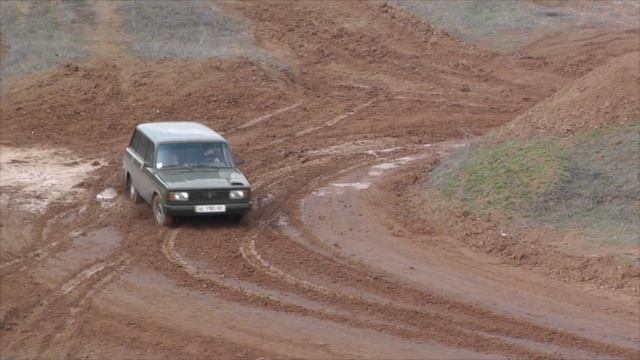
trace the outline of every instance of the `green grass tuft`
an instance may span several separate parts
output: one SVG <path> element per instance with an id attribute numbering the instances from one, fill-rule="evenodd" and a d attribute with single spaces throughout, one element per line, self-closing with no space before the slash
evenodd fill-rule
<path id="1" fill-rule="evenodd" d="M 467 209 L 479 214 L 493 213 L 503 214 L 505 219 L 518 219 L 529 225 L 551 225 L 561 229 L 580 229 L 591 244 L 630 246 L 637 245 L 640 240 L 640 124 L 629 126 L 616 127 L 563 139 L 550 137 L 530 140 L 515 140 L 497 144 L 491 143 L 479 143 L 459 152 L 445 161 L 433 172 L 428 185 L 439 189 L 446 197 L 460 201 Z"/>
<path id="2" fill-rule="evenodd" d="M 465 202 L 474 202 L 480 209 L 516 209 L 527 205 L 550 190 L 562 180 L 567 157 L 563 150 L 551 142 L 509 142 L 484 149 L 480 147 L 473 147 L 458 155 L 466 158 L 456 167 L 446 168 L 442 167 L 435 173 L 435 179 L 448 197 L 455 197 Z"/>

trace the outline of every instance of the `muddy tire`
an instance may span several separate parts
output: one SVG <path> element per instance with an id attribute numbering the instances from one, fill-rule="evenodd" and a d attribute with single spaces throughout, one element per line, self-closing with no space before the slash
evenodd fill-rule
<path id="1" fill-rule="evenodd" d="M 129 176 L 127 176 L 127 181 L 126 181 L 128 197 L 134 204 L 138 204 L 142 202 L 142 198 L 139 195 Z"/>
<path id="2" fill-rule="evenodd" d="M 240 214 L 236 214 L 228 215 L 228 218 L 235 224 L 241 224 L 244 219 L 246 214 L 242 213 Z"/>
<path id="3" fill-rule="evenodd" d="M 153 217 L 156 223 L 161 226 L 170 226 L 173 222 L 173 218 L 171 215 L 167 214 L 161 202 L 160 196 L 155 195 L 152 202 L 152 207 Z"/>

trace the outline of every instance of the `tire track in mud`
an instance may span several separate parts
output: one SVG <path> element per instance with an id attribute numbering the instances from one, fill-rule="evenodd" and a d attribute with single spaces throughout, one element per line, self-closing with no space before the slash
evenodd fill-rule
<path id="1" fill-rule="evenodd" d="M 238 250 L 249 265 L 291 286 L 285 287 L 272 283 L 264 284 L 280 291 L 291 292 L 334 307 L 352 312 L 360 312 L 363 318 L 374 317 L 387 324 L 392 324 L 391 329 L 377 329 L 399 336 L 422 340 L 433 341 L 446 345 L 462 346 L 469 349 L 487 351 L 509 355 L 536 357 L 544 354 L 493 336 L 482 336 L 467 330 L 479 328 L 488 332 L 493 332 L 491 328 L 480 325 L 480 321 L 464 322 L 452 325 L 451 319 L 442 318 L 434 311 L 423 312 L 424 310 L 409 309 L 404 306 L 383 304 L 370 300 L 365 300 L 360 296 L 347 294 L 340 290 L 331 289 L 306 280 L 302 280 L 275 267 L 263 259 L 255 248 L 255 235 L 251 238 L 251 233 L 259 234 L 282 214 L 280 209 L 260 223 L 257 228 L 244 238 Z M 162 250 L 166 258 L 184 270 L 194 278 L 211 282 L 225 289 L 238 292 L 248 297 L 269 300 L 281 310 L 281 306 L 285 305 L 281 300 L 240 287 L 235 287 L 198 269 L 183 258 L 175 251 L 175 240 L 180 230 L 178 229 L 168 238 L 162 241 Z M 341 170 L 340 174 L 365 166 L 369 166 L 377 160 L 359 163 Z M 320 182 L 334 175 L 315 179 L 305 187 L 303 193 L 307 193 Z M 309 309 L 294 306 L 285 311 L 295 313 L 300 312 L 309 314 Z M 265 190 L 271 189 L 283 180 L 277 180 L 271 183 L 263 184 Z M 313 317 L 327 318 L 326 312 L 313 313 Z M 343 323 L 344 319 L 331 319 Z M 371 327 L 365 323 L 359 326 Z M 453 338 L 459 339 L 452 342 Z M 397 329 L 403 329 L 399 333 Z"/>
<path id="2" fill-rule="evenodd" d="M 354 115 L 378 101 L 384 99 L 385 95 L 381 96 L 377 96 L 367 101 L 356 106 L 352 109 L 323 122 L 322 125 L 303 129 L 290 134 L 289 136 L 295 139 L 301 138 L 312 133 L 322 129 L 332 127 L 346 119 Z M 252 148 L 253 150 L 268 149 L 272 148 L 276 145 L 281 144 L 287 141 L 285 137 L 281 137 L 281 138 L 261 144 L 257 144 Z M 244 128 L 238 127 L 229 132 L 229 134 L 233 133 L 237 133 L 238 130 L 242 130 Z M 292 107 L 286 111 L 293 110 L 299 106 Z M 266 118 L 271 118 L 270 114 L 265 115 Z M 302 99 L 300 103 L 305 102 Z"/>
<path id="3" fill-rule="evenodd" d="M 327 296 L 349 296 L 347 295 L 342 295 L 323 286 L 317 285 L 311 282 L 297 278 L 277 268 L 262 258 L 262 256 L 256 251 L 255 244 L 255 239 L 252 239 L 247 242 L 243 242 L 240 247 L 239 250 L 245 261 L 255 268 L 263 271 L 292 285 L 302 287 L 306 289 L 314 291 Z"/>
<path id="4" fill-rule="evenodd" d="M 361 307 L 368 308 L 378 308 L 380 304 L 370 300 L 365 300 L 361 296 L 345 293 L 344 291 L 333 289 L 305 280 L 296 277 L 274 266 L 263 258 L 256 249 L 256 239 L 259 233 L 264 231 L 268 226 L 279 218 L 282 214 L 284 210 L 278 210 L 266 220 L 262 221 L 255 232 L 256 233 L 251 239 L 248 234 L 241 243 L 239 250 L 244 260 L 251 266 L 296 288 L 299 287 L 335 300 L 345 300 L 353 303 L 347 308 L 352 311 Z M 374 160 L 356 164 L 337 171 L 337 174 L 341 175 L 345 173 L 362 167 L 369 166 L 380 159 L 377 155 Z M 332 175 L 313 179 L 310 183 L 305 186 L 301 193 L 309 193 L 317 184 L 338 175 Z M 270 189 L 275 186 L 284 181 L 282 176 L 276 176 L 276 181 L 266 184 L 264 189 Z M 419 157 L 413 158 L 403 157 L 399 159 L 401 164 L 421 158 Z M 437 318 L 428 318 L 426 323 L 432 324 L 428 328 L 433 327 L 433 324 L 439 322 Z M 368 312 L 367 316 L 374 316 L 385 310 L 379 309 L 375 312 Z M 392 317 L 383 316 L 383 321 L 392 322 L 396 320 Z M 404 311 L 405 309 L 401 307 L 399 308 L 393 308 L 393 311 Z M 410 317 L 416 316 L 416 311 L 412 308 Z M 502 348 L 504 342 L 500 342 L 495 349 Z M 442 321 L 441 326 L 447 327 L 448 321 Z M 478 342 L 485 342 L 490 338 L 481 338 Z M 451 333 L 452 329 L 449 329 L 443 333 Z M 521 348 L 517 346 L 519 350 L 515 352 L 520 352 Z M 524 355 L 527 351 L 519 354 Z M 424 339 L 421 333 L 420 338 Z M 434 313 L 429 313 L 429 315 L 434 315 Z M 419 329 L 424 327 L 417 326 Z M 471 334 L 465 334 L 466 337 Z M 285 204 L 281 209 L 285 208 Z M 432 340 L 428 336 L 427 339 Z"/>
<path id="5" fill-rule="evenodd" d="M 2 278 L 5 280 L 10 279 L 14 281 L 18 281 L 20 276 L 28 276 L 24 273 L 30 274 L 45 260 L 62 250 L 72 242 L 74 237 L 83 233 L 96 225 L 94 224 L 89 224 L 75 228 L 62 240 L 51 241 L 50 234 L 56 226 L 62 223 L 66 218 L 78 210 L 74 208 L 70 208 L 42 222 L 44 223 L 33 231 L 37 234 L 34 243 L 39 244 L 45 243 L 46 245 L 37 248 L 7 263 L 3 264 L 2 273 Z M 21 301 L 19 305 L 5 309 L 0 318 L 0 327 L 11 326 L 13 319 L 23 313 L 31 311 L 39 306 L 41 302 L 39 297 L 32 296 L 29 299 Z M 55 291 L 46 290 L 45 294 L 50 294 L 55 293 Z M 105 216 L 101 215 L 98 222 Z"/>
<path id="6" fill-rule="evenodd" d="M 107 269 L 114 268 L 110 271 L 108 271 L 93 283 L 93 285 L 87 285 L 85 289 L 81 290 L 69 309 L 68 316 L 60 324 L 56 329 L 56 333 L 50 333 L 47 339 L 44 340 L 38 352 L 38 358 L 43 358 L 66 357 L 67 354 L 51 354 L 56 351 L 57 345 L 62 345 L 67 343 L 77 330 L 77 320 L 79 312 L 81 312 L 88 300 L 92 298 L 97 292 L 103 289 L 109 284 L 129 266 L 131 262 L 131 258 L 124 256 L 104 265 L 96 272 L 99 273 Z M 66 294 L 75 289 L 75 287 L 64 293 Z M 92 275 L 88 277 L 84 276 L 87 282 Z M 76 287 L 81 284 L 79 282 Z"/>
<path id="7" fill-rule="evenodd" d="M 203 270 L 186 259 L 178 253 L 175 247 L 175 241 L 182 229 L 176 229 L 169 235 L 161 235 L 161 250 L 165 257 L 172 263 L 181 269 L 193 278 L 211 283 L 220 288 L 234 292 L 250 298 L 269 301 L 271 305 L 286 306 L 292 306 L 303 312 L 307 310 L 282 294 L 275 295 L 275 293 L 266 294 L 246 287 L 238 283 L 234 284 L 229 278 L 215 275 L 205 270 Z M 267 289 L 261 288 L 258 283 L 256 289 L 266 291 Z M 309 283 L 307 285 L 311 288 L 315 288 L 313 284 Z M 246 261 L 251 261 L 251 260 L 245 257 Z M 240 249 L 240 253 L 246 250 Z M 293 283 L 296 286 L 301 284 Z M 331 291 L 326 293 L 330 295 Z"/>
<path id="8" fill-rule="evenodd" d="M 262 271 L 271 276 L 279 279 L 291 285 L 301 287 L 329 297 L 343 297 L 349 299 L 357 299 L 352 295 L 344 294 L 340 292 L 312 282 L 298 278 L 277 268 L 262 257 L 256 248 L 256 240 L 262 232 L 266 231 L 266 228 L 282 216 L 284 212 L 285 203 L 280 209 L 259 224 L 256 229 L 252 231 L 253 235 L 246 235 L 240 244 L 238 249 L 244 260 L 251 266 L 257 270 Z M 266 189 L 270 189 L 278 185 L 285 177 L 278 176 L 279 180 L 273 181 L 265 186 Z M 315 179 L 304 188 L 312 188 L 328 176 Z M 364 166 L 361 164 L 357 164 L 341 170 L 340 173 Z"/>
<path id="9" fill-rule="evenodd" d="M 114 266 L 115 265 L 122 260 L 117 259 L 108 263 L 102 262 L 97 263 L 86 269 L 82 271 L 70 280 L 63 284 L 60 289 L 64 295 L 65 295 L 74 290 L 77 286 L 86 281 L 87 281 L 97 273 L 100 272 L 106 268 Z"/>
<path id="10" fill-rule="evenodd" d="M 386 306 L 373 302 L 366 302 L 354 297 L 345 307 L 335 303 L 336 298 L 342 299 L 340 292 L 331 291 L 323 297 L 311 296 L 303 291 L 292 289 L 287 290 L 334 308 L 331 312 L 310 308 L 306 306 L 289 303 L 285 299 L 279 298 L 228 283 L 208 274 L 189 262 L 175 251 L 175 240 L 180 230 L 176 230 L 162 241 L 162 251 L 169 260 L 194 278 L 212 283 L 222 291 L 226 290 L 239 294 L 248 298 L 261 300 L 258 305 L 286 313 L 300 315 L 347 325 L 358 328 L 368 329 L 408 339 L 419 341 L 434 341 L 439 344 L 466 348 L 471 350 L 506 355 L 515 355 L 528 358 L 539 357 L 544 354 L 523 347 L 511 344 L 495 337 L 481 336 L 461 327 L 452 326 L 449 320 L 441 319 L 435 315 L 426 317 L 422 312 L 416 318 L 416 311 L 400 318 L 384 314 Z M 308 282 L 308 286 L 317 291 L 317 286 Z M 361 312 L 357 318 L 352 317 L 353 312 Z M 275 291 L 288 291 L 276 286 Z M 450 341 L 452 337 L 466 340 Z M 366 309 L 363 313 L 360 309 Z M 234 299 L 244 301 L 248 300 Z"/>
<path id="11" fill-rule="evenodd" d="M 48 243 L 47 236 L 49 230 L 54 222 L 71 214 L 75 209 L 71 208 L 59 213 L 45 221 L 44 224 L 38 227 L 34 230 L 37 234 L 34 240 L 34 243 L 37 249 L 29 251 L 25 254 L 17 256 L 16 258 L 0 265 L 0 270 L 6 269 L 28 260 L 34 259 L 38 261 L 42 259 L 48 255 L 49 251 L 61 244 L 55 241 Z M 38 247 L 36 246 L 41 243 L 47 243 L 43 246 Z"/>
<path id="12" fill-rule="evenodd" d="M 234 286 L 202 271 L 184 259 L 175 249 L 175 240 L 180 232 L 180 228 L 172 232 L 169 236 L 164 236 L 161 245 L 161 250 L 165 257 L 172 263 L 183 270 L 192 277 L 199 280 L 203 280 L 212 283 L 220 288 L 224 288 L 239 292 L 246 296 L 260 299 L 271 300 L 275 300 L 270 297 L 262 294 L 239 287 Z M 163 237 L 161 233 L 161 238 Z"/>
<path id="13" fill-rule="evenodd" d="M 581 348 L 587 348 L 595 354 L 610 353 L 631 355 L 627 349 L 596 342 L 572 334 L 560 332 L 533 324 L 523 320 L 518 320 L 495 314 L 488 313 L 484 310 L 474 314 L 478 310 L 473 309 L 465 315 L 474 317 L 481 316 L 478 320 L 471 323 L 465 323 L 464 327 L 473 328 L 478 332 L 484 332 L 491 336 L 511 337 L 511 343 L 522 337 L 526 338 L 527 332 L 522 330 L 512 331 L 503 331 L 492 327 L 478 326 L 480 322 L 487 321 L 481 317 L 491 316 L 493 324 L 514 325 L 530 329 L 534 335 L 530 341 L 533 345 L 528 345 L 534 349 L 536 345 L 549 344 L 546 348 L 554 348 L 556 352 L 574 354 L 571 350 L 576 347 Z M 259 254 L 256 249 L 256 236 L 243 242 L 240 247 L 240 251 L 247 262 L 254 267 L 258 267 L 263 271 L 283 281 L 324 295 L 340 297 L 344 299 L 353 300 L 353 297 L 294 276 L 272 265 Z M 262 230 L 281 215 L 279 211 L 272 219 L 262 224 Z M 399 158 L 400 163 L 394 167 L 408 163 L 409 157 Z M 433 324 L 435 319 L 427 319 Z M 377 305 L 364 303 L 365 306 Z M 420 159 L 415 157 L 410 160 Z"/>
<path id="14" fill-rule="evenodd" d="M 241 247 L 233 248 L 252 266 L 279 280 L 276 285 L 259 279 L 249 278 L 248 280 L 272 288 L 277 292 L 288 292 L 323 304 L 332 311 L 320 310 L 286 301 L 286 298 L 265 294 L 262 289 L 252 290 L 244 286 L 225 281 L 197 268 L 175 251 L 175 241 L 181 229 L 168 233 L 161 233 L 162 253 L 170 262 L 186 271 L 189 276 L 214 284 L 224 292 L 235 293 L 247 298 L 260 300 L 258 305 L 284 312 L 313 317 L 360 328 L 370 329 L 410 339 L 433 341 L 447 345 L 460 346 L 478 351 L 489 352 L 522 357 L 534 357 L 543 355 L 524 346 L 516 346 L 503 339 L 473 333 L 478 324 L 457 323 L 445 318 L 425 316 L 424 311 L 412 311 L 373 301 L 367 301 L 294 276 L 270 264 L 256 249 L 257 236 L 281 216 L 296 200 L 298 195 L 307 195 L 320 183 L 337 175 L 317 177 L 281 203 L 270 205 L 265 208 L 268 219 L 261 221 L 257 229 L 250 231 L 241 242 Z M 58 308 L 65 304 L 69 313 L 55 318 L 64 319 L 53 325 L 54 329 L 47 334 L 38 349 L 39 358 L 60 352 L 59 346 L 74 333 L 75 318 L 84 304 L 103 283 L 108 283 L 120 270 L 106 272 L 117 264 L 110 262 L 93 264 L 67 280 L 57 292 L 76 298 L 71 305 L 65 300 L 52 301 L 53 311 L 62 311 Z M 278 186 L 288 178 L 285 174 L 298 171 L 303 167 L 313 168 L 324 165 L 324 160 L 291 167 L 262 179 L 260 189 L 269 191 Z M 374 163 L 380 158 L 346 167 L 336 173 L 343 174 Z M 43 321 L 43 316 L 32 316 L 28 324 L 37 324 Z M 343 315 L 345 310 L 361 314 L 355 319 Z M 39 314 L 46 313 L 50 310 L 44 309 Z M 283 287 L 283 283 L 294 286 Z M 86 283 L 97 284 L 92 287 Z M 244 278 L 241 273 L 237 278 Z"/>
<path id="15" fill-rule="evenodd" d="M 248 121 L 239 126 L 236 130 L 238 129 L 242 130 L 255 125 L 259 123 L 263 122 L 273 117 L 289 111 L 294 109 L 300 106 L 305 101 L 301 100 L 291 105 L 283 108 L 278 109 L 271 113 L 264 115 L 258 117 Z"/>
<path id="16" fill-rule="evenodd" d="M 250 298 L 254 298 L 268 301 L 278 309 L 290 312 L 308 315 L 312 314 L 316 317 L 322 319 L 328 319 L 340 323 L 349 322 L 346 317 L 335 317 L 323 311 L 318 311 L 285 302 L 281 297 L 276 298 L 272 295 L 268 295 L 252 290 L 247 289 L 241 286 L 235 286 L 214 276 L 210 275 L 191 264 L 175 251 L 175 240 L 181 229 L 177 229 L 169 236 L 162 240 L 162 251 L 168 260 L 181 268 L 191 276 L 197 279 L 210 282 L 224 289 L 239 293 Z M 289 280 L 289 285 L 298 286 L 314 290 L 325 296 L 334 297 L 339 296 L 339 293 L 306 281 L 301 281 L 290 275 L 275 269 L 274 273 Z M 249 238 L 245 236 L 245 239 L 238 250 L 245 260 L 252 266 L 257 266 L 250 258 L 255 255 L 259 258 L 259 254 L 246 247 L 246 245 L 252 243 L 245 241 Z M 285 181 L 286 177 L 281 176 L 281 171 L 277 175 L 271 174 L 277 180 L 267 183 L 262 182 L 258 188 L 270 189 Z M 274 215 L 270 216 L 269 220 L 263 221 L 259 224 L 257 232 L 259 232 L 280 216 L 283 211 L 279 210 Z M 341 170 L 340 173 L 363 166 L 361 164 L 357 164 Z M 366 321 L 359 326 L 365 328 L 372 328 Z M 402 330 L 399 335 L 407 337 L 406 330 Z M 413 338 L 423 339 L 424 337 L 417 333 Z M 314 179 L 311 184 L 316 183 L 319 179 Z M 312 297 L 312 301 L 317 301 L 318 299 Z M 292 292 L 292 288 L 284 291 Z M 397 331 L 391 330 L 391 333 L 397 333 Z M 390 329 L 396 329 L 392 325 Z M 275 289 L 281 291 L 284 289 Z M 284 305 L 285 309 L 281 309 Z"/>
<path id="17" fill-rule="evenodd" d="M 482 335 L 479 331 L 493 332 L 473 322 L 458 321 L 435 315 L 433 311 L 405 309 L 397 305 L 365 300 L 295 276 L 273 265 L 258 251 L 256 243 L 259 235 L 297 201 L 298 197 L 307 195 L 321 183 L 331 178 L 372 164 L 385 158 L 368 158 L 364 161 L 357 157 L 355 165 L 347 166 L 333 175 L 315 178 L 283 200 L 267 206 L 263 209 L 267 218 L 243 237 L 240 247 L 233 248 L 252 267 L 279 281 L 275 284 L 251 277 L 247 280 L 274 290 L 298 295 L 324 305 L 332 312 L 290 302 L 285 298 L 263 293 L 263 289 L 254 290 L 218 278 L 190 263 L 175 250 L 175 241 L 182 229 L 160 233 L 162 252 L 169 262 L 185 271 L 191 277 L 214 284 L 222 291 L 242 296 L 240 302 L 256 303 L 243 297 L 258 300 L 258 305 L 287 313 L 297 314 L 376 331 L 414 340 L 433 341 L 446 345 L 463 347 L 477 351 L 524 357 L 537 357 L 545 355 L 521 345 L 515 345 L 503 339 Z M 28 330 L 43 321 L 49 311 L 66 312 L 55 319 L 62 319 L 47 327 L 48 332 L 39 343 L 37 357 L 46 357 L 56 355 L 62 350 L 58 347 L 75 332 L 75 320 L 82 307 L 95 292 L 125 268 L 112 261 L 106 260 L 87 267 L 63 283 L 55 295 L 59 297 L 49 302 L 49 306 L 42 309 L 28 318 L 25 325 Z M 271 191 L 290 177 L 284 176 L 306 168 L 313 169 L 326 165 L 324 160 L 313 161 L 290 167 L 260 179 L 260 190 Z M 344 315 L 345 311 L 359 314 L 355 318 Z M 245 276 L 240 273 L 234 275 L 241 279 Z M 64 296 L 73 297 L 74 301 L 67 300 Z M 284 240 L 295 242 L 288 238 Z"/>
<path id="18" fill-rule="evenodd" d="M 375 102 L 381 99 L 381 97 L 376 97 L 353 108 L 353 110 L 344 113 L 324 122 L 322 126 L 312 127 L 305 129 L 299 131 L 294 134 L 295 137 L 299 137 L 311 134 L 311 133 L 324 128 L 328 127 L 332 127 L 351 116 L 356 114 L 361 110 L 371 105 Z"/>
<path id="19" fill-rule="evenodd" d="M 68 216 L 77 211 L 77 208 L 71 208 L 50 218 L 41 226 L 35 230 L 38 234 L 33 244 L 39 244 L 44 243 L 44 245 L 19 256 L 12 260 L 0 265 L 0 270 L 9 269 L 17 265 L 23 265 L 14 270 L 9 274 L 3 274 L 3 276 L 12 276 L 17 273 L 26 271 L 32 268 L 38 263 L 52 255 L 54 250 L 58 249 L 69 242 L 76 236 L 81 234 L 96 225 L 92 223 L 77 228 L 70 232 L 68 237 L 61 241 L 50 241 L 49 235 L 53 228 L 61 222 Z M 107 216 L 101 213 L 94 223 L 100 223 Z"/>
<path id="20" fill-rule="evenodd" d="M 6 352 L 28 349 L 37 351 L 32 355 L 36 358 L 45 358 L 60 337 L 69 337 L 78 314 L 86 303 L 97 291 L 101 289 L 126 268 L 131 260 L 127 255 L 122 255 L 109 262 L 100 261 L 77 273 L 61 285 L 48 292 L 33 306 L 19 309 L 20 313 L 29 312 L 29 314 L 23 317 L 13 332 L 16 336 L 4 338 L 3 345 Z"/>
<path id="21" fill-rule="evenodd" d="M 77 217 L 87 211 L 86 207 L 71 206 L 48 218 L 37 222 L 32 232 L 36 248 L 5 264 L 2 273 L 3 279 L 11 279 L 13 286 L 18 286 L 21 281 L 34 284 L 33 292 L 29 298 L 18 300 L 13 307 L 5 309 L 0 320 L 0 328 L 3 338 L 3 349 L 7 352 L 14 351 L 22 355 L 24 350 L 32 352 L 29 356 L 41 358 L 43 353 L 52 346 L 49 342 L 68 332 L 67 328 L 75 323 L 78 314 L 89 299 L 99 290 L 124 269 L 130 260 L 129 256 L 116 248 L 112 252 L 101 257 L 100 252 L 83 259 L 87 264 L 78 263 L 81 267 L 75 269 L 72 263 L 70 268 L 61 267 L 62 273 L 53 271 L 50 279 L 35 282 L 31 279 L 39 273 L 45 274 L 56 268 L 41 271 L 39 267 L 47 258 L 62 265 L 66 261 L 57 258 L 57 254 L 78 251 L 75 245 L 86 247 L 85 240 L 87 235 L 103 228 L 102 222 L 107 215 L 104 211 L 92 218 Z M 75 244 L 76 238 L 83 238 L 79 244 Z M 46 284 L 52 282 L 52 286 Z"/>
<path id="22" fill-rule="evenodd" d="M 531 349 L 527 350 L 523 347 L 517 346 L 510 346 L 508 341 L 501 340 L 496 342 L 490 341 L 499 337 L 489 333 L 490 329 L 485 329 L 488 336 L 478 336 L 477 332 L 470 331 L 478 327 L 480 323 L 469 323 L 457 324 L 439 316 L 436 310 L 426 310 L 423 305 L 422 309 L 409 305 L 396 302 L 390 298 L 376 298 L 368 294 L 361 292 L 357 294 L 347 292 L 343 289 L 333 289 L 299 278 L 281 270 L 262 258 L 255 248 L 255 238 L 241 245 L 240 250 L 246 261 L 257 269 L 297 288 L 301 288 L 327 297 L 326 301 L 336 307 L 345 309 L 356 313 L 366 309 L 360 316 L 378 317 L 382 322 L 413 329 L 418 335 L 418 339 L 434 341 L 444 345 L 452 345 L 448 338 L 442 336 L 463 337 L 474 340 L 463 344 L 458 341 L 455 346 L 461 346 L 471 350 L 479 350 L 508 355 L 514 355 L 532 357 L 538 357 L 544 353 L 537 353 Z M 426 334 L 435 329 L 437 334 Z M 483 349 L 479 348 L 477 344 L 483 344 Z M 318 296 L 306 294 L 309 296 L 316 297 Z"/>

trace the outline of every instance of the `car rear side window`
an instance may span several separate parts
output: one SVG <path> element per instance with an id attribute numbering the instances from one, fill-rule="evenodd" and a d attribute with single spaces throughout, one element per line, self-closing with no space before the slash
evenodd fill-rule
<path id="1" fill-rule="evenodd" d="M 131 141 L 130 146 L 134 151 L 137 155 L 144 159 L 145 163 L 153 163 L 154 146 L 150 139 L 142 133 L 136 129 Z"/>
<path id="2" fill-rule="evenodd" d="M 138 152 L 140 141 L 140 132 L 137 130 L 135 130 L 130 142 L 129 146 L 135 151 Z"/>
<path id="3" fill-rule="evenodd" d="M 145 163 L 149 164 L 153 164 L 154 149 L 154 145 L 145 135 L 144 137 L 146 144 L 146 146 L 144 152 L 144 159 Z"/>
<path id="4" fill-rule="evenodd" d="M 144 134 L 140 133 L 138 141 L 134 149 L 139 156 L 144 159 L 146 154 L 146 152 L 149 146 L 150 142 L 146 136 Z"/>

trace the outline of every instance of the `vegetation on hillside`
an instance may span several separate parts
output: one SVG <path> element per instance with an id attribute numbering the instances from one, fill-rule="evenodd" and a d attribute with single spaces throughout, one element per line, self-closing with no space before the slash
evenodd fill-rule
<path id="1" fill-rule="evenodd" d="M 246 21 L 239 17 L 231 17 L 209 1 L 191 1 L 187 2 L 169 1 L 155 1 L 151 2 L 131 1 L 120 4 L 120 11 L 124 18 L 127 32 L 133 36 L 130 48 L 134 54 L 141 57 L 154 59 L 163 58 L 185 58 L 189 59 L 245 57 L 251 60 L 268 63 L 279 66 L 286 66 L 255 46 Z"/>
<path id="2" fill-rule="evenodd" d="M 36 72 L 49 67 L 62 64 L 70 60 L 86 57 L 88 53 L 83 47 L 86 41 L 81 34 L 80 27 L 91 26 L 95 23 L 96 15 L 89 2 L 82 0 L 54 2 L 0 1 L 0 31 L 2 35 L 2 43 L 6 48 L 6 55 L 2 60 L 2 76 L 15 74 L 22 75 Z"/>
<path id="3" fill-rule="evenodd" d="M 551 136 L 495 142 L 484 140 L 473 145 L 444 161 L 433 173 L 428 185 L 439 189 L 447 198 L 460 201 L 466 209 L 479 214 L 497 214 L 508 222 L 529 225 L 549 224 L 559 229 L 581 229 L 589 243 L 622 246 L 632 246 L 640 241 L 640 174 L 638 166 L 640 162 L 640 124 L 615 126 L 564 138 Z"/>
<path id="4" fill-rule="evenodd" d="M 539 36 L 541 32 L 558 31 L 573 25 L 606 26 L 619 26 L 623 24 L 635 26 L 636 20 L 633 1 L 628 1 L 628 11 L 613 12 L 605 1 L 567 1 L 561 8 L 552 2 L 529 2 L 517 0 L 491 0 L 479 1 L 457 0 L 394 0 L 393 4 L 406 10 L 434 25 L 446 29 L 449 33 L 466 41 L 483 44 L 499 51 L 509 52 L 517 50 L 530 41 Z M 618 1 L 619 8 L 625 8 L 626 1 Z"/>

